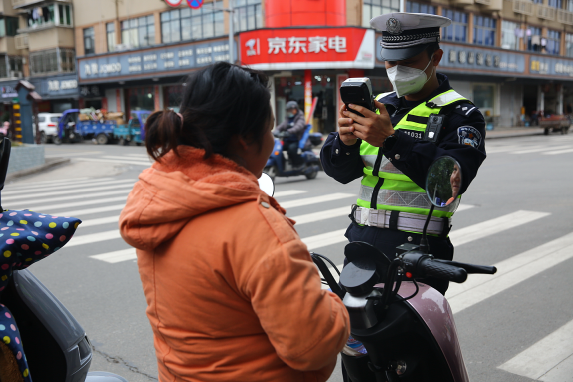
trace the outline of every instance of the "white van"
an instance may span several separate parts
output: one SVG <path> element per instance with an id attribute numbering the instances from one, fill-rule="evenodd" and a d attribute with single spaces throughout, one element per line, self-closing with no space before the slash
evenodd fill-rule
<path id="1" fill-rule="evenodd" d="M 41 136 L 41 143 L 44 144 L 49 142 L 53 142 L 53 138 L 58 135 L 58 122 L 62 114 L 60 113 L 38 113 L 39 128 Z"/>

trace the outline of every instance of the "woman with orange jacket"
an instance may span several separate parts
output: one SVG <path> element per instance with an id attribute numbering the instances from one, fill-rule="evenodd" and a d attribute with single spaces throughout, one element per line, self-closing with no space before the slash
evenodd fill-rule
<path id="1" fill-rule="evenodd" d="M 348 339 L 350 325 L 347 311 L 339 298 L 332 293 L 321 289 L 320 278 L 305 246 L 277 201 L 260 190 L 258 180 L 274 146 L 272 131 L 274 122 L 267 76 L 260 72 L 220 62 L 193 73 L 187 82 L 179 114 L 172 111 L 154 112 L 146 122 L 146 148 L 156 162 L 141 174 L 120 217 L 120 230 L 124 239 L 137 249 L 139 270 L 148 306 L 147 313 L 153 331 L 160 381 L 326 381 L 334 368 L 337 354 Z"/>

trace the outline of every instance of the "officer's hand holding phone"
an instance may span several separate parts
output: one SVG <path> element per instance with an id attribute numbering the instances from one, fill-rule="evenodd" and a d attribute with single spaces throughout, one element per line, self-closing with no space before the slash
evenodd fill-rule
<path id="1" fill-rule="evenodd" d="M 339 137 L 345 145 L 354 145 L 359 138 L 376 147 L 381 147 L 385 139 L 394 132 L 390 118 L 383 104 L 376 101 L 372 94 L 372 86 L 369 78 L 364 77 L 362 78 L 350 78 L 344 81 L 340 88 L 340 94 L 341 98 L 344 103 L 340 110 L 339 129 Z M 377 108 L 380 114 L 375 113 Z"/>
<path id="2" fill-rule="evenodd" d="M 338 121 L 339 127 L 339 136 L 343 143 L 348 146 L 354 145 L 359 138 L 376 147 L 381 147 L 385 139 L 395 132 L 391 122 L 390 117 L 383 104 L 374 99 L 374 106 L 379 110 L 380 114 L 373 112 L 362 106 L 356 105 L 348 105 L 351 109 L 356 111 L 365 116 L 362 117 L 347 109 L 346 105 L 343 105 L 340 110 L 340 117 Z"/>

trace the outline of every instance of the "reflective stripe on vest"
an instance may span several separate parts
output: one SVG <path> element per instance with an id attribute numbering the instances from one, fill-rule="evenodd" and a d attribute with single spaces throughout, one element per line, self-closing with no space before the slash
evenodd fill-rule
<path id="1" fill-rule="evenodd" d="M 365 166 L 363 170 L 364 174 L 357 203 L 361 207 L 400 211 L 428 215 L 431 205 L 425 190 L 417 186 L 413 181 L 394 166 L 391 161 L 380 153 L 381 157 L 380 166 L 376 175 L 373 174 L 380 149 L 362 141 L 360 148 L 360 154 Z M 441 108 L 452 103 L 467 99 L 453 90 L 449 90 L 417 106 L 404 116 L 393 129 L 406 129 L 424 134 L 429 116 L 433 114 L 439 114 Z M 455 202 L 446 207 L 435 208 L 432 216 L 441 217 L 451 217 L 459 204 L 461 195 L 457 197 Z M 388 94 L 388 92 L 376 98 L 379 99 Z M 383 182 L 379 183 L 381 177 Z"/>

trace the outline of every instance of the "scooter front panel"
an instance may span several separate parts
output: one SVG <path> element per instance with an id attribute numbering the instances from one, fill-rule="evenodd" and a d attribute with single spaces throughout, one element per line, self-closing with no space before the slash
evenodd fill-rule
<path id="1" fill-rule="evenodd" d="M 416 296 L 406 301 L 425 323 L 430 330 L 439 346 L 450 368 L 454 381 L 459 382 L 469 382 L 470 380 L 466 369 L 458 339 L 453 314 L 447 301 L 443 295 L 431 287 L 422 283 L 418 283 L 419 287 L 419 291 Z M 407 297 L 415 293 L 416 288 L 413 282 L 403 282 L 398 293 L 402 297 Z"/>

